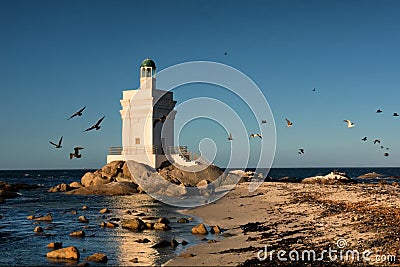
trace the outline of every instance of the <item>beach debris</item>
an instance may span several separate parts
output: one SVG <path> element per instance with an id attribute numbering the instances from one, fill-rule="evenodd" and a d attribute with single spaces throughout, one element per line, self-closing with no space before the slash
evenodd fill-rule
<path id="1" fill-rule="evenodd" d="M 49 213 L 45 216 L 34 218 L 33 219 L 33 220 L 38 221 L 52 221 L 53 219 L 51 213 Z"/>
<path id="2" fill-rule="evenodd" d="M 293 125 L 293 123 L 289 120 L 287 118 L 285 119 L 286 121 L 286 127 L 292 127 Z"/>
<path id="3" fill-rule="evenodd" d="M 59 140 L 60 141 L 56 144 L 51 141 L 48 142 L 56 148 L 56 149 L 61 148 L 62 148 L 61 144 L 63 139 L 63 135 Z"/>
<path id="4" fill-rule="evenodd" d="M 82 230 L 78 231 L 72 232 L 69 234 L 71 237 L 85 237 L 85 232 Z"/>
<path id="5" fill-rule="evenodd" d="M 251 139 L 252 138 L 259 137 L 261 139 L 262 139 L 262 135 L 260 133 L 252 134 L 254 133 L 250 134 Z"/>
<path id="6" fill-rule="evenodd" d="M 192 234 L 199 234 L 203 235 L 208 234 L 208 232 L 204 224 L 202 223 L 198 224 L 198 225 L 193 227 L 191 231 Z"/>
<path id="7" fill-rule="evenodd" d="M 85 111 L 86 106 L 83 107 L 83 108 L 76 112 L 67 119 L 68 120 L 75 117 L 76 116 L 82 116 L 83 114 L 84 109 Z"/>
<path id="8" fill-rule="evenodd" d="M 155 127 L 158 122 L 163 123 L 164 123 L 167 117 L 167 115 L 163 115 L 162 117 L 158 118 L 155 119 L 153 124 L 153 128 Z"/>
<path id="9" fill-rule="evenodd" d="M 105 254 L 101 253 L 94 253 L 94 254 L 90 256 L 85 258 L 86 261 L 89 261 L 99 263 L 106 263 L 108 260 L 107 256 Z"/>
<path id="10" fill-rule="evenodd" d="M 48 248 L 54 249 L 58 249 L 62 248 L 62 242 L 52 242 L 48 244 L 47 247 Z"/>
<path id="11" fill-rule="evenodd" d="M 83 147 L 74 147 L 74 153 L 72 153 L 68 154 L 70 155 L 70 160 L 75 157 L 77 158 L 81 158 L 82 156 L 83 155 L 79 154 L 79 150 L 84 149 Z"/>
<path id="12" fill-rule="evenodd" d="M 89 220 L 83 215 L 82 215 L 78 217 L 79 222 L 85 223 L 89 223 Z"/>
<path id="13" fill-rule="evenodd" d="M 104 120 L 105 116 L 104 116 L 95 123 L 97 124 L 95 124 L 83 131 L 84 132 L 90 131 L 94 129 L 97 130 L 98 130 L 102 127 L 100 125 L 103 120 Z"/>
<path id="14" fill-rule="evenodd" d="M 350 128 L 354 127 L 354 122 L 353 124 L 350 120 L 347 119 L 343 121 L 347 123 L 347 127 Z"/>
<path id="15" fill-rule="evenodd" d="M 122 228 L 130 229 L 131 230 L 140 231 L 146 229 L 146 225 L 141 219 L 137 218 L 132 218 L 134 219 L 129 219 L 122 222 Z"/>
<path id="16" fill-rule="evenodd" d="M 233 139 L 233 137 L 231 133 L 229 133 L 228 138 L 229 141 L 232 141 Z"/>
<path id="17" fill-rule="evenodd" d="M 46 255 L 47 258 L 66 259 L 74 260 L 78 260 L 80 258 L 80 254 L 79 250 L 75 247 L 74 246 L 70 246 L 70 247 L 58 249 L 53 251 L 48 252 Z"/>
<path id="18" fill-rule="evenodd" d="M 39 226 L 38 226 L 34 228 L 34 232 L 40 233 L 43 232 L 43 228 Z"/>

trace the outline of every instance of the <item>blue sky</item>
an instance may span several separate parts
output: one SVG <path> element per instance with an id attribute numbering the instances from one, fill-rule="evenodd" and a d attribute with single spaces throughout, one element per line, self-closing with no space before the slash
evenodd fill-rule
<path id="1" fill-rule="evenodd" d="M 105 162 L 108 147 L 121 145 L 121 122 L 119 112 L 122 89 L 137 88 L 139 83 L 139 65 L 143 59 L 149 57 L 155 60 L 158 70 L 183 62 L 198 60 L 217 61 L 231 66 L 246 74 L 257 84 L 269 102 L 277 126 L 277 148 L 274 167 L 363 166 L 400 166 L 399 118 L 391 117 L 392 112 L 400 112 L 400 77 L 399 72 L 400 52 L 400 1 L 394 1 L 130 1 L 73 1 L 8 1 L 0 0 L 0 86 L 1 90 L 0 107 L 1 114 L 0 169 L 100 168 Z M 75 145 L 85 146 L 81 160 L 69 160 L 68 154 Z M 102 130 L 96 132 L 80 133 L 104 115 Z M 390 157 L 383 157 L 383 151 L 370 141 L 378 137 L 389 148 Z M 174 95 L 178 103 L 197 93 L 187 89 L 179 95 L 179 91 Z M 50 140 L 56 141 L 64 135 L 64 148 L 58 152 L 49 145 Z M 66 121 L 67 116 L 86 105 L 84 117 Z M 345 127 L 344 119 L 351 119 L 356 125 L 352 130 Z M 284 127 L 286 117 L 295 123 L 291 129 Z M 305 148 L 306 154 L 299 156 L 296 150 L 301 147 Z M 359 139 L 367 135 L 370 139 L 365 143 Z M 384 113 L 374 114 L 379 107 Z M 188 126 L 188 134 L 195 131 Z"/>

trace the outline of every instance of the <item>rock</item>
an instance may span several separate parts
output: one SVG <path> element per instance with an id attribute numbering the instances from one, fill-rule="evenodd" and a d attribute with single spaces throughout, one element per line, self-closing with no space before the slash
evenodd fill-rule
<path id="1" fill-rule="evenodd" d="M 184 253 L 182 254 L 181 254 L 177 257 L 188 258 L 194 257 L 197 255 L 190 253 Z"/>
<path id="2" fill-rule="evenodd" d="M 214 234 L 218 234 L 221 233 L 222 230 L 221 229 L 218 225 L 216 226 L 211 226 L 210 231 L 210 233 Z"/>
<path id="3" fill-rule="evenodd" d="M 78 219 L 80 222 L 85 223 L 89 223 L 89 221 L 86 217 L 82 215 L 83 216 L 79 216 Z"/>
<path id="4" fill-rule="evenodd" d="M 80 254 L 78 249 L 76 247 L 70 246 L 70 247 L 59 249 L 52 251 L 48 252 L 46 256 L 47 256 L 47 258 L 66 259 L 78 260 L 80 258 Z"/>
<path id="5" fill-rule="evenodd" d="M 159 223 L 167 224 L 170 224 L 170 222 L 167 218 L 163 217 L 160 218 L 156 221 Z"/>
<path id="6" fill-rule="evenodd" d="M 71 209 L 70 214 L 75 215 L 77 214 L 77 211 L 76 210 L 72 210 Z"/>
<path id="7" fill-rule="evenodd" d="M 129 261 L 133 263 L 138 263 L 139 262 L 138 258 L 134 258 Z"/>
<path id="8" fill-rule="evenodd" d="M 185 218 L 181 218 L 176 222 L 181 223 L 188 223 L 189 221 L 189 220 Z"/>
<path id="9" fill-rule="evenodd" d="M 122 222 L 122 227 L 128 229 L 138 231 L 144 230 L 146 228 L 146 224 L 141 220 L 137 218 L 132 219 L 126 220 Z"/>
<path id="10" fill-rule="evenodd" d="M 115 228 L 119 226 L 117 223 L 111 222 L 107 222 L 106 225 L 107 228 Z"/>
<path id="11" fill-rule="evenodd" d="M 138 239 L 133 242 L 142 243 L 147 243 L 151 242 L 149 239 L 145 238 L 143 239 Z"/>
<path id="12" fill-rule="evenodd" d="M 186 240 L 182 240 L 181 244 L 184 246 L 188 244 L 188 243 Z"/>
<path id="13" fill-rule="evenodd" d="M 172 239 L 170 243 L 172 247 L 175 247 L 179 245 L 179 243 L 174 239 Z"/>
<path id="14" fill-rule="evenodd" d="M 79 182 L 73 181 L 75 182 L 71 182 L 69 185 L 70 188 L 79 188 L 84 186 Z"/>
<path id="15" fill-rule="evenodd" d="M 104 208 L 99 211 L 101 214 L 110 213 L 110 210 L 108 208 Z"/>
<path id="16" fill-rule="evenodd" d="M 167 240 L 163 240 L 157 243 L 150 247 L 153 248 L 160 248 L 167 247 L 171 246 L 171 242 L 165 241 Z"/>
<path id="17" fill-rule="evenodd" d="M 94 254 L 84 259 L 87 261 L 89 261 L 99 263 L 105 263 L 109 260 L 108 259 L 106 255 L 102 253 L 94 253 Z"/>
<path id="18" fill-rule="evenodd" d="M 196 185 L 200 192 L 200 194 L 207 196 L 215 193 L 215 188 L 214 184 L 210 183 L 210 181 L 203 179 L 197 184 Z"/>
<path id="19" fill-rule="evenodd" d="M 31 220 L 35 219 L 35 216 L 34 215 L 31 215 L 27 216 L 28 221 L 29 220 Z"/>
<path id="20" fill-rule="evenodd" d="M 91 265 L 87 262 L 82 262 L 77 265 L 79 267 L 86 267 Z"/>
<path id="21" fill-rule="evenodd" d="M 1 197 L 0 198 L 0 204 L 7 202 L 6 201 L 6 199 Z"/>
<path id="22" fill-rule="evenodd" d="M 33 218 L 33 220 L 38 221 L 52 221 L 53 219 L 51 213 L 48 214 L 48 215 L 36 218 Z"/>
<path id="23" fill-rule="evenodd" d="M 196 187 L 204 187 L 208 185 L 209 183 L 210 185 L 210 181 L 209 181 L 205 179 L 204 179 L 200 181 L 196 184 Z"/>
<path id="24" fill-rule="evenodd" d="M 138 192 L 136 183 L 118 182 L 108 182 L 110 183 L 99 185 L 95 185 L 87 186 L 72 190 L 72 191 L 67 192 L 67 194 L 90 195 L 130 195 L 134 194 Z"/>
<path id="25" fill-rule="evenodd" d="M 58 249 L 62 248 L 62 242 L 52 242 L 48 244 L 47 247 L 48 248 L 54 249 Z"/>
<path id="26" fill-rule="evenodd" d="M 155 230 L 160 230 L 164 231 L 172 229 L 166 224 L 164 223 L 155 222 L 157 223 L 154 223 L 153 228 Z"/>
<path id="27" fill-rule="evenodd" d="M 146 229 L 150 229 L 148 230 L 154 229 L 154 223 L 150 222 L 145 222 L 146 226 Z"/>
<path id="28" fill-rule="evenodd" d="M 34 228 L 34 232 L 38 232 L 39 233 L 43 232 L 43 228 L 39 226 L 38 226 Z"/>
<path id="29" fill-rule="evenodd" d="M 166 191 L 159 194 L 173 197 L 181 197 L 187 194 L 187 190 L 184 185 L 182 185 L 170 184 L 166 190 L 164 190 Z"/>
<path id="30" fill-rule="evenodd" d="M 384 177 L 384 175 L 374 172 L 370 172 L 372 173 L 368 173 L 358 176 L 358 178 L 363 179 L 376 178 L 380 178 Z"/>
<path id="31" fill-rule="evenodd" d="M 299 178 L 291 177 L 287 176 L 285 177 L 279 178 L 278 181 L 280 182 L 295 183 L 301 182 L 301 179 Z"/>
<path id="32" fill-rule="evenodd" d="M 17 193 L 12 191 L 4 190 L 0 190 L 0 197 L 5 199 L 18 197 L 20 195 Z"/>
<path id="33" fill-rule="evenodd" d="M 112 182 L 113 180 L 107 177 L 102 177 L 101 174 L 97 173 L 97 176 L 96 173 L 88 172 L 81 178 L 81 184 L 85 187 L 103 185 Z"/>
<path id="34" fill-rule="evenodd" d="M 200 234 L 204 235 L 208 233 L 208 232 L 204 224 L 202 223 L 201 223 L 196 226 L 192 228 L 191 232 L 193 233 L 191 234 Z"/>
<path id="35" fill-rule="evenodd" d="M 87 210 L 88 208 L 88 206 L 84 205 L 82 208 L 82 210 Z"/>
<path id="36" fill-rule="evenodd" d="M 72 190 L 72 188 L 68 185 L 64 183 L 60 184 L 56 186 L 49 189 L 48 192 L 66 192 Z"/>
<path id="37" fill-rule="evenodd" d="M 74 232 L 73 232 L 69 234 L 71 237 L 85 237 L 85 232 L 82 230 Z"/>

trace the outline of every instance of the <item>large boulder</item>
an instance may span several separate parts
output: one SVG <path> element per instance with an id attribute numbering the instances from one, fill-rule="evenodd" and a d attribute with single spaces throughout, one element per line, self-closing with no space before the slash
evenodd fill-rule
<path id="1" fill-rule="evenodd" d="M 208 233 L 208 232 L 204 224 L 202 223 L 201 223 L 196 226 L 192 228 L 191 232 L 193 233 L 191 234 L 199 234 L 204 235 Z"/>
<path id="2" fill-rule="evenodd" d="M 301 181 L 301 183 L 312 184 L 338 184 L 347 183 L 352 181 L 352 179 L 344 173 L 336 171 L 332 171 L 332 172 L 324 176 L 317 176 L 305 178 Z"/>
<path id="3" fill-rule="evenodd" d="M 94 254 L 84 259 L 87 261 L 89 261 L 99 263 L 105 263 L 109 260 L 108 259 L 106 255 L 102 253 L 94 253 Z"/>
<path id="4" fill-rule="evenodd" d="M 72 190 L 72 188 L 67 184 L 63 183 L 61 184 L 60 184 L 56 186 L 49 189 L 48 192 L 66 192 Z"/>
<path id="5" fill-rule="evenodd" d="M 122 227 L 128 229 L 136 231 L 140 231 L 145 229 L 146 228 L 146 224 L 141 220 L 137 218 L 133 218 L 133 219 L 126 220 L 122 222 Z"/>
<path id="6" fill-rule="evenodd" d="M 165 179 L 170 182 L 177 184 L 183 184 L 189 186 L 196 186 L 200 181 L 205 179 L 212 182 L 219 178 L 223 173 L 221 169 L 214 165 L 210 165 L 206 167 L 203 165 L 185 166 L 181 166 L 177 165 L 170 165 L 162 168 L 158 170 L 159 174 Z"/>
<path id="7" fill-rule="evenodd" d="M 80 258 L 80 254 L 78 249 L 76 247 L 70 246 L 70 247 L 59 249 L 52 251 L 48 252 L 46 256 L 48 257 L 46 258 L 64 259 L 77 260 Z"/>
<path id="8" fill-rule="evenodd" d="M 67 192 L 67 194 L 92 195 L 130 195 L 138 192 L 137 187 L 137 185 L 133 183 L 121 182 L 112 182 L 107 184 L 99 185 L 95 185 L 82 187 L 71 191 Z"/>
<path id="9" fill-rule="evenodd" d="M 384 175 L 374 172 L 370 172 L 372 173 L 367 173 L 359 176 L 358 178 L 363 179 L 376 178 L 380 178 L 384 177 Z"/>

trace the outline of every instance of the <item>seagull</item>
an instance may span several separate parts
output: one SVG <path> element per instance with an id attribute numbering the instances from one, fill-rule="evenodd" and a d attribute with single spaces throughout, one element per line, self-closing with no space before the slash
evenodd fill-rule
<path id="1" fill-rule="evenodd" d="M 349 128 L 354 127 L 354 123 L 353 123 L 349 120 L 345 120 L 343 121 L 347 123 L 347 127 Z"/>
<path id="2" fill-rule="evenodd" d="M 367 141 L 367 137 L 365 137 L 360 140 Z"/>
<path id="3" fill-rule="evenodd" d="M 393 116 L 397 117 L 398 115 L 399 117 L 398 113 L 394 112 L 396 113 L 393 113 Z"/>
<path id="4" fill-rule="evenodd" d="M 373 142 L 374 144 L 379 143 L 379 145 L 381 141 L 379 139 L 375 139 Z"/>
<path id="5" fill-rule="evenodd" d="M 82 116 L 83 112 L 86 107 L 85 105 L 84 107 L 72 115 L 66 120 L 68 120 L 76 116 Z"/>
<path id="6" fill-rule="evenodd" d="M 304 154 L 305 153 L 303 148 L 300 148 L 298 153 L 300 154 Z"/>
<path id="7" fill-rule="evenodd" d="M 225 52 L 224 55 L 227 55 L 227 52 Z"/>
<path id="8" fill-rule="evenodd" d="M 250 136 L 251 138 L 258 137 L 261 139 L 262 139 L 262 135 L 260 133 L 254 134 L 252 133 Z"/>
<path id="9" fill-rule="evenodd" d="M 101 128 L 100 124 L 103 120 L 105 117 L 104 115 L 102 118 L 98 120 L 96 124 L 93 125 L 85 130 L 84 131 L 84 132 L 89 131 L 95 129 L 95 130 L 99 130 Z"/>
<path id="10" fill-rule="evenodd" d="M 375 112 L 378 113 L 382 113 L 382 110 L 379 109 Z"/>
<path id="11" fill-rule="evenodd" d="M 262 120 L 261 123 L 264 124 L 268 122 L 266 120 Z"/>
<path id="12" fill-rule="evenodd" d="M 153 128 L 155 127 L 158 122 L 164 123 L 167 117 L 167 115 L 163 115 L 162 117 L 158 118 L 155 119 L 153 124 Z"/>
<path id="13" fill-rule="evenodd" d="M 228 140 L 231 141 L 233 140 L 233 137 L 231 133 L 229 133 Z"/>
<path id="14" fill-rule="evenodd" d="M 389 156 L 389 153 L 384 153 L 384 156 L 387 157 Z"/>
<path id="15" fill-rule="evenodd" d="M 289 120 L 287 118 L 285 119 L 287 124 L 286 127 L 292 127 L 293 123 Z"/>
<path id="16" fill-rule="evenodd" d="M 384 146 L 380 146 L 382 150 L 384 147 Z"/>
<path id="17" fill-rule="evenodd" d="M 50 145 L 51 144 L 56 148 L 61 148 L 62 146 L 61 145 L 63 138 L 63 136 L 62 136 L 59 141 L 58 144 L 56 144 L 50 141 Z"/>
<path id="18" fill-rule="evenodd" d="M 312 91 L 315 92 L 316 90 L 316 88 L 313 88 Z"/>
<path id="19" fill-rule="evenodd" d="M 77 158 L 81 158 L 82 156 L 83 155 L 79 154 L 79 150 L 84 149 L 83 147 L 74 147 L 74 153 L 70 153 L 70 160 L 75 157 Z"/>

